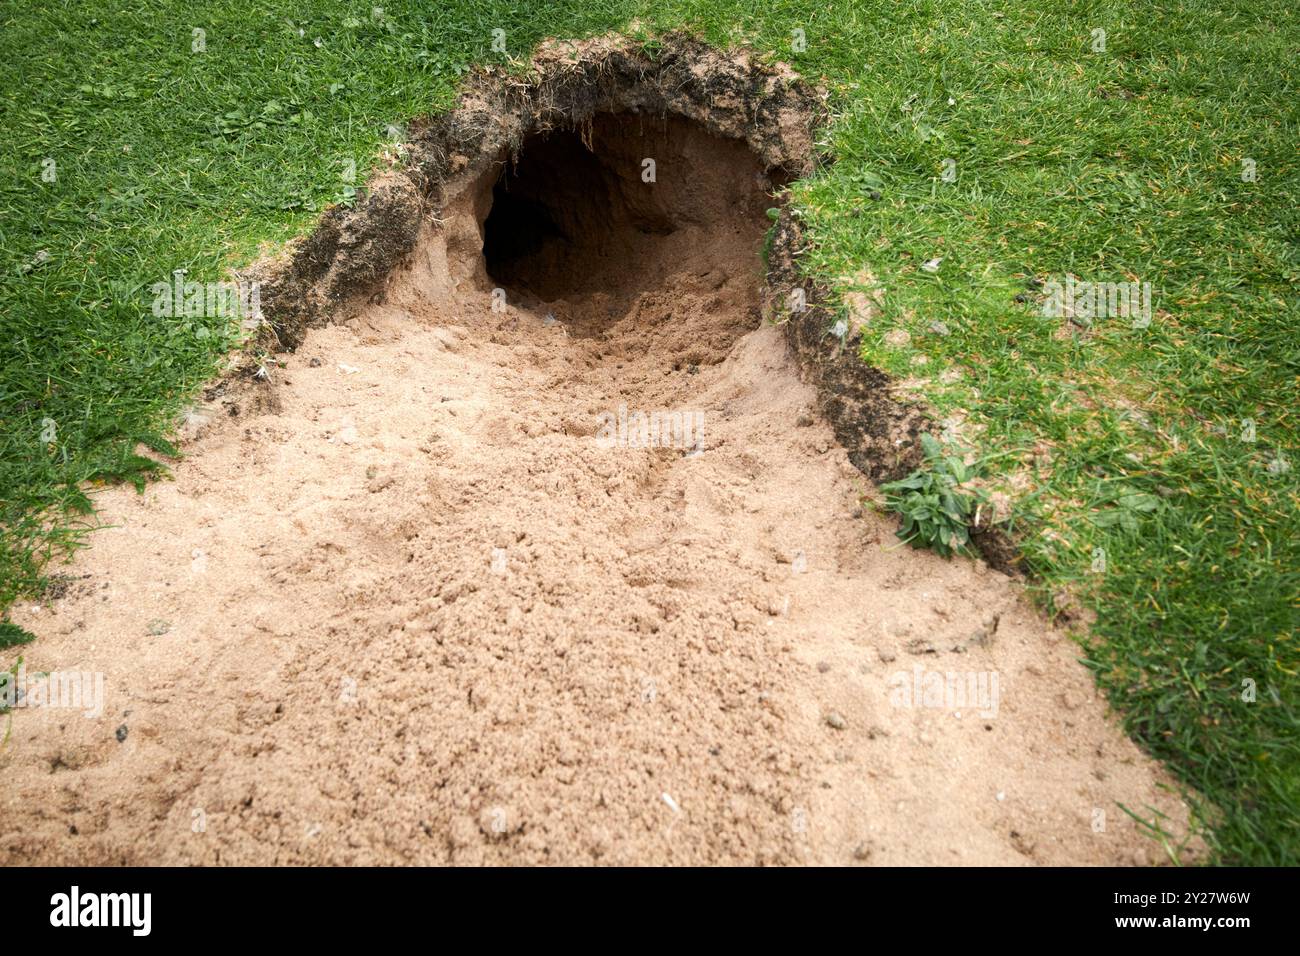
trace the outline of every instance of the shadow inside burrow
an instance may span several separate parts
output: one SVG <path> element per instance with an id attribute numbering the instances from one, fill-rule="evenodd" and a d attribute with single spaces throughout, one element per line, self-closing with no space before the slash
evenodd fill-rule
<path id="1" fill-rule="evenodd" d="M 555 314 L 576 335 L 591 335 L 629 310 L 642 293 L 666 287 L 671 279 L 697 277 L 712 284 L 761 275 L 760 253 L 772 191 L 782 185 L 765 174 L 762 163 L 743 141 L 719 137 L 691 119 L 624 113 L 599 113 L 586 126 L 532 132 L 484 188 L 492 192 L 482 227 L 484 268 L 491 281 L 507 291 L 512 302 Z"/>

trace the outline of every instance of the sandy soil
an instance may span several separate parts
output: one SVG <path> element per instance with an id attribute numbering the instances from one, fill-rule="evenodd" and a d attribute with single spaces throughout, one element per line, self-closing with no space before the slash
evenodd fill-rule
<path id="1" fill-rule="evenodd" d="M 1159 771 L 1108 719 L 1074 644 L 1029 608 L 1017 583 L 980 563 L 898 548 L 892 521 L 861 505 L 868 486 L 822 420 L 780 330 L 759 320 L 759 258 L 765 200 L 744 155 L 726 155 L 718 171 L 675 186 L 669 232 L 639 231 L 620 246 L 623 222 L 612 222 L 585 258 L 543 257 L 574 281 L 539 284 L 515 268 L 509 309 L 495 312 L 480 252 L 488 192 L 469 193 L 428 226 L 416 256 L 360 318 L 314 331 L 266 384 L 232 385 L 191 414 L 174 480 L 98 494 L 106 529 L 69 566 L 63 596 L 13 615 L 41 637 L 22 651 L 29 669 L 103 672 L 108 706 L 97 720 L 63 708 L 18 709 L 1 762 L 0 861 L 18 863 L 1092 864 L 1157 862 L 1159 854 L 1118 805 L 1186 818 Z M 602 440 L 601 417 L 620 408 L 700 413 L 703 438 L 647 448 Z M 903 699 L 921 673 L 983 681 L 987 700 Z M 659 182 L 721 147 L 669 129 Z"/>

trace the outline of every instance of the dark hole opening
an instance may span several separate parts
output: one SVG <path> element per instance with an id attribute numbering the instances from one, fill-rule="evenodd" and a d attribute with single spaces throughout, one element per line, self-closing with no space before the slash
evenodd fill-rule
<path id="1" fill-rule="evenodd" d="M 743 267 L 757 273 L 757 253 L 765 228 L 770 184 L 757 159 L 743 142 L 717 137 L 698 124 L 680 118 L 599 113 L 584 130 L 558 129 L 530 134 L 493 184 L 491 206 L 483 227 L 483 256 L 488 277 L 518 298 L 576 303 L 598 298 L 611 311 L 684 269 L 696 269 L 700 275 L 722 268 L 728 275 Z"/>
<path id="2" fill-rule="evenodd" d="M 484 258 L 489 276 L 508 286 L 520 285 L 542 296 L 565 285 L 553 273 L 567 264 L 576 250 L 591 246 L 607 226 L 599 212 L 610 203 L 608 194 L 586 195 L 577 187 L 578 183 L 598 191 L 604 182 L 602 166 L 573 131 L 553 131 L 549 135 L 533 134 L 525 139 L 516 164 L 508 164 L 493 187 L 492 207 L 484 226 Z"/>

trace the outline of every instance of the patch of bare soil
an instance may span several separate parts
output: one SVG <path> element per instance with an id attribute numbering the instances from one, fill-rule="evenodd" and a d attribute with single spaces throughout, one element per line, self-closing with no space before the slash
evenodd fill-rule
<path id="1" fill-rule="evenodd" d="M 1119 807 L 1187 820 L 1158 770 L 1110 721 L 1072 642 L 1031 610 L 1016 582 L 980 561 L 950 560 L 894 546 L 893 522 L 860 507 L 868 483 L 826 420 L 818 374 L 802 371 L 786 328 L 763 321 L 760 254 L 777 167 L 741 137 L 724 138 L 703 119 L 621 110 L 523 135 L 509 154 L 489 142 L 442 191 L 436 218 L 418 211 L 416 236 L 350 318 L 307 332 L 312 317 L 277 329 L 301 342 L 266 383 L 226 382 L 189 418 L 187 452 L 172 481 L 99 495 L 108 528 L 72 564 L 79 586 L 14 616 L 42 638 L 24 651 L 28 670 L 103 672 L 108 701 L 98 720 L 64 708 L 20 708 L 1 760 L 0 861 L 16 863 L 1094 864 L 1156 862 L 1159 853 Z M 344 259 L 321 257 L 319 234 L 295 267 L 323 303 Z M 334 243 L 365 246 L 337 222 Z"/>

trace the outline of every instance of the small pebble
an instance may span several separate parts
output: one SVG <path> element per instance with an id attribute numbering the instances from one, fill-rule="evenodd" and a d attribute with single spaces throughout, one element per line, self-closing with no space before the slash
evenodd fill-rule
<path id="1" fill-rule="evenodd" d="M 841 730 L 846 728 L 847 724 L 844 718 L 837 712 L 830 712 L 825 719 L 827 724 L 834 729 Z"/>

